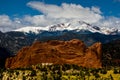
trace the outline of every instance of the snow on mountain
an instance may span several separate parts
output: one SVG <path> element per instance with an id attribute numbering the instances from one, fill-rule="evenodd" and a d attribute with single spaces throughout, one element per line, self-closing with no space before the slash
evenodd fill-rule
<path id="1" fill-rule="evenodd" d="M 36 34 L 41 32 L 42 31 L 48 31 L 52 32 L 54 31 L 58 31 L 69 30 L 67 31 L 71 30 L 75 30 L 77 32 L 82 31 L 80 30 L 85 31 L 89 31 L 93 33 L 97 33 L 96 32 L 108 35 L 110 34 L 113 35 L 117 34 L 119 31 L 118 29 L 112 28 L 100 27 L 94 26 L 83 21 L 72 21 L 68 23 L 62 23 L 54 25 L 52 25 L 44 27 L 31 27 L 33 26 L 24 27 L 13 31 L 18 31 L 27 33 L 32 32 L 36 33 Z"/>
<path id="2" fill-rule="evenodd" d="M 78 32 L 82 30 L 91 31 L 89 32 L 95 33 L 96 32 L 108 35 L 110 34 L 114 34 L 113 35 L 118 33 L 118 29 L 112 28 L 100 27 L 94 26 L 85 22 L 81 21 L 77 21 L 75 22 L 67 23 L 63 23 L 50 26 L 49 31 L 54 31 L 59 30 L 57 31 L 68 30 L 76 30 Z"/>
<path id="3" fill-rule="evenodd" d="M 15 31 L 27 33 L 32 32 L 37 34 L 41 32 L 41 31 L 45 31 L 49 29 L 42 27 L 36 27 L 28 26 L 26 27 L 25 27 L 14 30 Z"/>

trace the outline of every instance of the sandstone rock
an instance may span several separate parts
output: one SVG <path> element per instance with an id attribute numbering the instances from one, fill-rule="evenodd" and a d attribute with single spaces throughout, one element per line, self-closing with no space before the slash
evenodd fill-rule
<path id="1" fill-rule="evenodd" d="M 32 65 L 43 63 L 47 63 L 60 64 L 75 64 L 80 66 L 89 67 L 100 68 L 102 66 L 101 59 L 101 43 L 96 43 L 90 47 L 86 47 L 86 46 L 82 41 L 75 39 L 68 41 L 59 41 L 55 40 L 44 42 L 40 42 L 38 41 L 33 43 L 33 45 L 26 47 L 22 48 L 17 54 L 15 57 L 8 58 L 6 61 L 6 68 L 13 68 L 26 67 Z"/>

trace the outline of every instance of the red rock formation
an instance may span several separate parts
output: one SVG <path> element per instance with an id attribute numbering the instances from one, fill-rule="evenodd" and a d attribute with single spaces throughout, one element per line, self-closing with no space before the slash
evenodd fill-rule
<path id="1" fill-rule="evenodd" d="M 75 39 L 68 41 L 60 41 L 54 40 L 46 42 L 41 42 L 37 41 L 33 43 L 33 45 L 26 47 L 23 48 L 19 51 L 15 57 L 8 58 L 6 61 L 6 68 L 11 68 L 26 67 L 32 65 L 43 63 L 47 63 L 60 64 L 66 64 L 64 63 L 71 64 L 75 64 L 80 66 L 89 67 L 100 68 L 101 66 L 101 43 L 97 43 L 93 45 L 90 47 L 86 47 L 84 43 L 82 41 Z"/>

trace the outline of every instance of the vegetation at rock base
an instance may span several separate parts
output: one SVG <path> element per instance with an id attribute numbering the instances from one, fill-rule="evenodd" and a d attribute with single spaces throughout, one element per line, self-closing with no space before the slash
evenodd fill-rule
<path id="1" fill-rule="evenodd" d="M 106 68 L 108 67 L 102 68 L 87 68 L 75 65 L 63 64 L 65 65 L 54 65 L 48 64 L 46 65 L 40 64 L 36 65 L 33 65 L 29 67 L 24 68 L 8 69 L 0 69 L 0 79 L 5 80 L 19 80 L 17 79 L 26 80 L 120 80 L 120 67 L 114 67 Z"/>

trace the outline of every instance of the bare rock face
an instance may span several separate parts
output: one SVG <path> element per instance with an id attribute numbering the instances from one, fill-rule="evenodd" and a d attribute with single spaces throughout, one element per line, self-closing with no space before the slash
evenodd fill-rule
<path id="1" fill-rule="evenodd" d="M 84 60 L 86 64 L 83 65 L 90 67 L 91 66 L 96 67 L 100 66 L 99 67 L 102 65 L 101 60 L 102 55 L 101 54 L 101 43 L 96 43 L 94 44 L 90 47 L 88 49 L 85 56 L 85 60 Z"/>
<path id="2" fill-rule="evenodd" d="M 20 50 L 15 57 L 8 58 L 6 61 L 6 65 L 5 63 L 6 68 L 10 68 L 14 69 L 12 68 L 26 67 L 32 65 L 34 65 L 42 63 L 46 63 L 61 64 L 75 64 L 81 66 L 87 67 L 100 68 L 102 66 L 101 59 L 101 43 L 96 43 L 94 44 L 90 47 L 86 47 L 86 46 L 82 41 L 75 39 L 68 41 L 62 41 L 54 40 L 45 42 L 41 42 L 37 41 L 35 42 L 30 46 L 25 47 Z"/>

